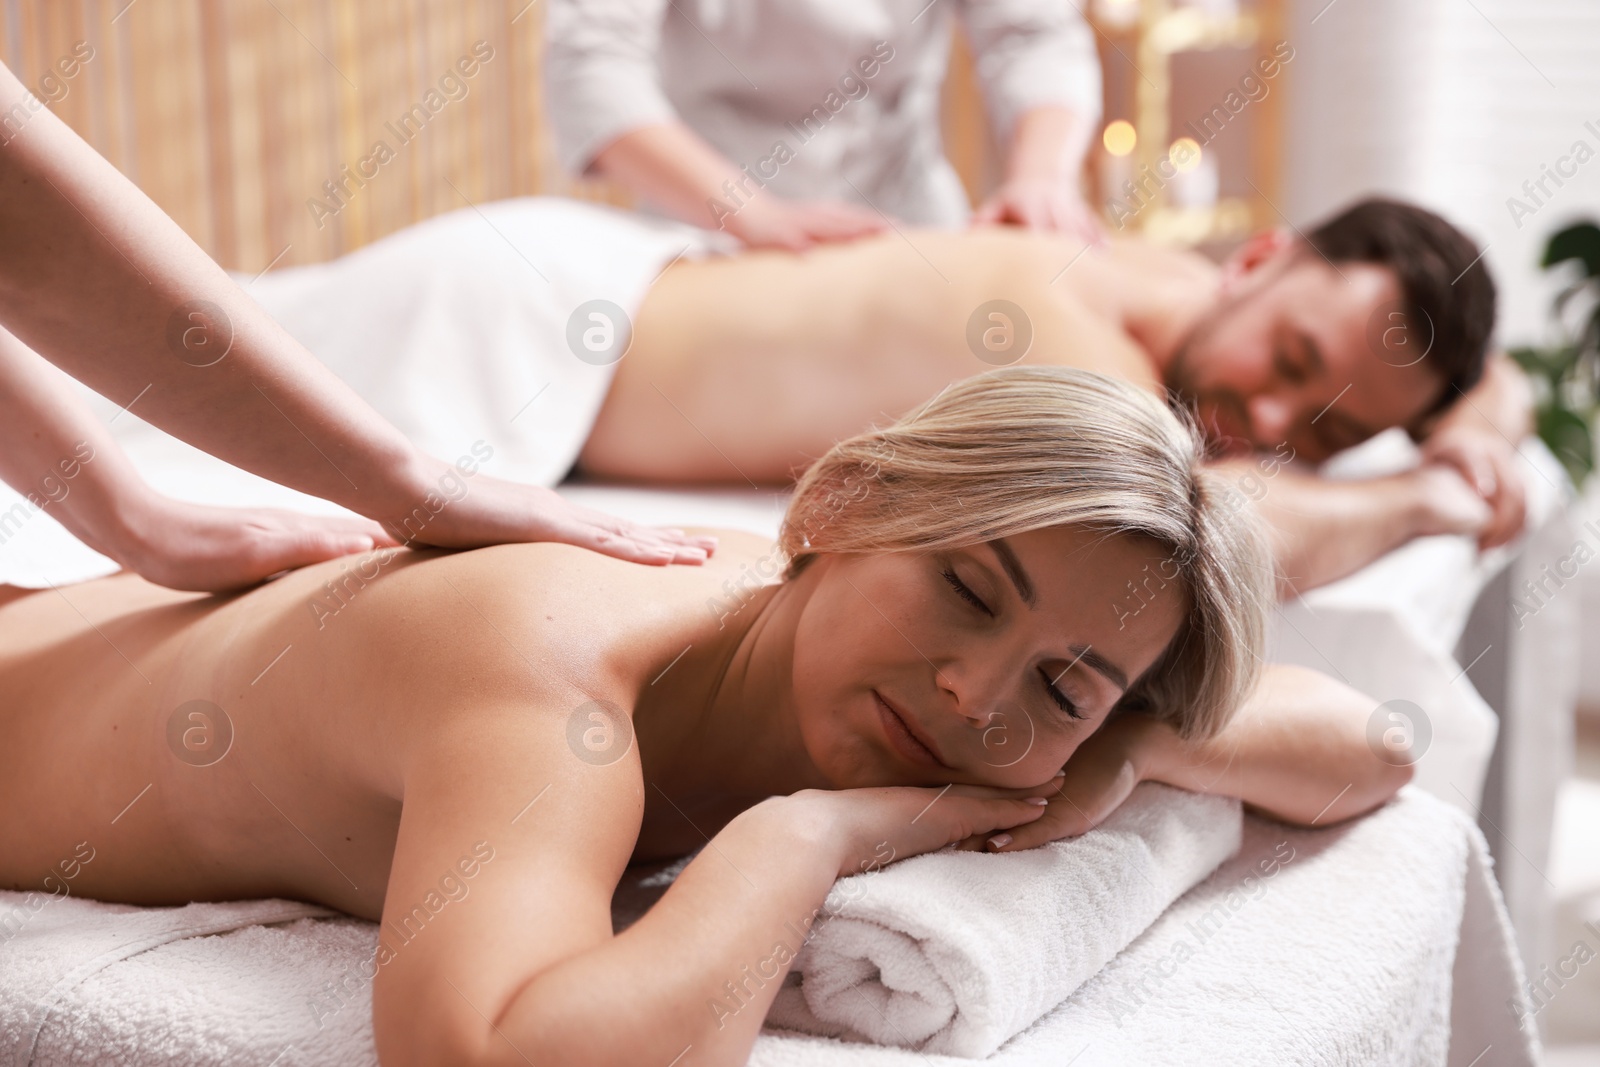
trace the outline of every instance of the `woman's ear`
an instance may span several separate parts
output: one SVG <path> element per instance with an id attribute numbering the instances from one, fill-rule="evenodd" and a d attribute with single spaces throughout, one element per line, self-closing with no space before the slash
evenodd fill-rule
<path id="1" fill-rule="evenodd" d="M 1297 238 L 1288 228 L 1280 227 L 1253 234 L 1226 258 L 1222 265 L 1223 276 L 1222 283 L 1224 294 L 1230 294 L 1245 278 L 1290 252 Z"/>

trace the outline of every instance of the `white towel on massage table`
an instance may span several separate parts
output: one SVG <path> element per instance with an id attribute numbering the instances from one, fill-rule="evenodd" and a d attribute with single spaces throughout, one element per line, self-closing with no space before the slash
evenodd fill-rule
<path id="1" fill-rule="evenodd" d="M 1303 830 L 1247 816 L 1241 852 L 1182 898 L 1073 995 L 984 1060 L 987 1067 L 1212 1067 L 1228 1065 L 1535 1067 L 1538 1043 L 1515 1024 L 1522 976 L 1480 832 L 1451 807 L 1409 786 L 1396 801 L 1368 817 L 1328 830 Z M 22 921 L 28 895 L 0 892 L 0 1063 L 46 1067 L 85 1063 L 236 1067 L 373 1067 L 369 983 L 377 926 L 304 905 L 275 901 L 142 909 L 70 898 L 51 901 Z M 972 1061 L 933 1053 L 767 1030 L 754 1044 L 750 1067 L 959 1067 Z M 1098 921 L 1093 904 L 1084 904 L 1074 922 Z M 659 1050 L 662 1065 L 682 1051 L 676 1046 Z"/>
<path id="2" fill-rule="evenodd" d="M 1065 999 L 1148 927 L 1173 902 L 1239 849 L 1241 818 L 1237 800 L 1193 794 L 1146 782 L 1103 825 L 1078 838 L 1003 856 L 950 850 L 927 854 L 840 880 L 830 893 L 767 1017 L 769 1025 L 974 1058 L 985 1057 Z"/>
<path id="3" fill-rule="evenodd" d="M 1532 1023 L 1519 1028 L 1518 1013 L 1528 1016 L 1521 966 L 1483 837 L 1470 817 L 1410 785 L 1392 803 L 1364 818 L 1328 829 L 1302 829 L 1247 815 L 1240 852 L 1190 892 L 1072 996 L 983 1061 L 986 1067 L 1391 1067 L 1535 1067 L 1542 1063 Z M 747 1067 L 959 1067 L 972 1061 L 923 1052 L 766 1031 L 757 1040 Z"/>

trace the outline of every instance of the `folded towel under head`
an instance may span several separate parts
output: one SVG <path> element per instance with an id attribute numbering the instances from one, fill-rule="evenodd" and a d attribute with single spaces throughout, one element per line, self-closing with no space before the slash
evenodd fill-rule
<path id="1" fill-rule="evenodd" d="M 972 1058 L 986 1057 L 1064 1000 L 1155 921 L 1170 904 L 1237 851 L 1242 834 L 1239 801 L 1194 794 L 1146 782 L 1103 825 L 1077 838 L 1005 855 L 947 850 L 911 858 L 874 871 L 841 879 L 831 891 L 766 1019 L 769 1026 Z"/>

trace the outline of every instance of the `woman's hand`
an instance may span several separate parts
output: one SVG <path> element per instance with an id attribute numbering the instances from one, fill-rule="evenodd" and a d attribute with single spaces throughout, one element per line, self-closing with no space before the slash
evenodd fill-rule
<path id="1" fill-rule="evenodd" d="M 1068 181 L 1053 179 L 1022 178 L 1009 181 L 996 190 L 972 216 L 972 225 L 1017 225 L 1035 230 L 1059 232 L 1098 247 L 1106 244 L 1105 231 L 1099 219 Z"/>
<path id="2" fill-rule="evenodd" d="M 1081 744 L 1046 794 L 1048 802 L 1043 817 L 1001 835 L 974 834 L 958 845 L 961 850 L 1013 851 L 1031 848 L 1059 839 L 1081 835 L 1104 820 L 1123 803 L 1146 774 L 1146 753 L 1151 733 L 1159 725 L 1140 714 L 1124 714 L 1107 723 Z"/>
<path id="3" fill-rule="evenodd" d="M 137 506 L 129 509 L 113 542 L 102 540 L 93 546 L 151 582 L 180 590 L 220 592 L 249 586 L 279 572 L 398 543 L 376 523 L 362 518 L 315 516 L 277 509 L 220 508 L 187 503 L 149 493 Z"/>
<path id="4" fill-rule="evenodd" d="M 632 562 L 653 565 L 704 563 L 714 552 L 718 541 L 714 536 L 690 535 L 681 530 L 649 527 L 569 502 L 552 489 L 501 480 L 478 473 L 466 479 L 455 479 L 453 484 L 464 486 L 459 496 L 446 497 L 440 492 L 417 492 L 410 511 L 383 515 L 384 525 L 401 542 L 448 548 L 472 548 L 504 543 L 551 541 L 566 543 Z M 435 489 L 445 483 L 439 476 L 420 482 Z"/>
<path id="5" fill-rule="evenodd" d="M 838 873 L 840 877 L 880 867 L 894 860 L 937 850 L 966 838 L 1017 829 L 1038 819 L 1047 810 L 1043 800 L 1057 780 L 1044 785 L 1019 789 L 1002 789 L 971 785 L 951 785 L 941 788 L 901 786 L 839 790 L 803 790 L 786 797 L 772 798 L 800 825 L 838 849 Z"/>
<path id="6" fill-rule="evenodd" d="M 884 217 L 873 211 L 848 203 L 833 201 L 794 201 L 759 190 L 754 197 L 722 220 L 723 228 L 752 248 L 778 248 L 799 252 L 821 244 L 853 240 L 882 232 L 888 225 Z"/>

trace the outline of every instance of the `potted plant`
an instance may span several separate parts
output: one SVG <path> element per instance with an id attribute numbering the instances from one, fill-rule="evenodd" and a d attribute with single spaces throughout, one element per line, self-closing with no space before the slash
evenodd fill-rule
<path id="1" fill-rule="evenodd" d="M 1595 467 L 1592 425 L 1600 400 L 1600 227 L 1588 221 L 1571 225 L 1550 236 L 1540 265 L 1547 270 L 1573 260 L 1581 267 L 1581 275 L 1556 296 L 1551 310 L 1561 340 L 1554 347 L 1515 347 L 1509 353 L 1532 379 L 1536 404 L 1536 426 L 1539 436 L 1566 468 L 1574 484 L 1580 487 Z"/>

